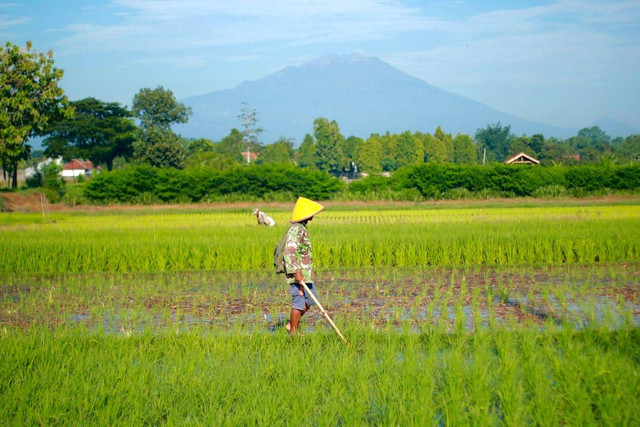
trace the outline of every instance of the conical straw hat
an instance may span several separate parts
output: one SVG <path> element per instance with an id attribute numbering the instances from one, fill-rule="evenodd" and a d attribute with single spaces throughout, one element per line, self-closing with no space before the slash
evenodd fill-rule
<path id="1" fill-rule="evenodd" d="M 290 221 L 290 223 L 294 223 L 303 221 L 312 217 L 321 212 L 325 208 L 322 205 L 309 199 L 303 197 L 299 197 L 294 208 Z"/>

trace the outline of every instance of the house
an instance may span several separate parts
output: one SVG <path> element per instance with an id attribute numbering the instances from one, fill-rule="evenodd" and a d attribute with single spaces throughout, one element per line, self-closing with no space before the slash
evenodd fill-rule
<path id="1" fill-rule="evenodd" d="M 64 165 L 61 175 L 65 178 L 73 178 L 77 177 L 81 175 L 86 176 L 91 176 L 94 168 L 93 163 L 89 161 L 85 161 L 74 159 L 68 163 Z"/>
<path id="2" fill-rule="evenodd" d="M 49 165 L 53 163 L 58 165 L 62 164 L 62 156 L 57 158 L 47 158 L 37 163 L 36 165 L 25 168 L 23 171 L 18 171 L 18 174 L 23 173 L 23 177 L 24 179 L 33 177 L 37 171 L 42 171 L 42 168 Z"/>
<path id="3" fill-rule="evenodd" d="M 244 151 L 246 152 L 241 152 L 243 159 L 245 159 L 247 162 L 248 163 L 254 162 L 257 158 L 257 153 L 249 151 Z"/>
<path id="4" fill-rule="evenodd" d="M 537 165 L 541 163 L 536 159 L 528 155 L 523 152 L 520 153 L 515 155 L 511 157 L 510 157 L 503 162 L 506 164 L 528 164 Z"/>

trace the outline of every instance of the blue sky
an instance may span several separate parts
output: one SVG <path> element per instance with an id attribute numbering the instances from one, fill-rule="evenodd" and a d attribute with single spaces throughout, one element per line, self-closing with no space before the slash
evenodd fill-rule
<path id="1" fill-rule="evenodd" d="M 72 101 L 89 96 L 128 105 L 139 88 L 162 86 L 172 90 L 179 99 L 233 87 L 246 80 L 254 80 L 291 65 L 298 65 L 328 53 L 347 54 L 357 51 L 375 56 L 408 73 L 438 87 L 484 103 L 496 109 L 524 118 L 565 127 L 581 128 L 606 115 L 640 130 L 640 1 L 611 0 L 505 1 L 436 0 L 428 1 L 372 0 L 213 0 L 0 0 L 0 39 L 21 45 L 30 39 L 38 51 L 53 50 L 56 66 L 65 70 L 62 85 Z"/>

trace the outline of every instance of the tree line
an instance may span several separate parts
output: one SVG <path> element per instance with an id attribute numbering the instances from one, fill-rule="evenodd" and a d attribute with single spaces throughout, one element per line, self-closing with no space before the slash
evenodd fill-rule
<path id="1" fill-rule="evenodd" d="M 17 168 L 33 155 L 28 140 L 37 136 L 43 137 L 44 156 L 86 159 L 109 170 L 131 164 L 168 168 L 208 167 L 218 170 L 226 170 L 242 164 L 291 164 L 302 168 L 327 172 L 335 176 L 365 172 L 371 174 L 396 171 L 401 168 L 426 164 L 446 164 L 473 165 L 503 161 L 510 155 L 523 152 L 536 158 L 544 165 L 566 165 L 605 162 L 626 164 L 640 160 L 640 135 L 613 139 L 598 127 L 583 128 L 573 137 L 563 140 L 547 138 L 540 134 L 515 136 L 508 125 L 489 124 L 472 135 L 462 134 L 453 135 L 438 127 L 431 133 L 405 131 L 401 133 L 371 134 L 367 139 L 342 135 L 337 121 L 322 117 L 316 118 L 298 148 L 294 148 L 294 140 L 283 137 L 268 144 L 260 142 L 259 113 L 246 104 L 241 106 L 238 118 L 240 126 L 218 141 L 206 139 L 185 139 L 172 130 L 173 125 L 187 122 L 192 113 L 190 108 L 177 101 L 172 91 L 162 87 L 142 89 L 133 97 L 131 109 L 114 102 L 105 102 L 92 97 L 70 102 L 59 85 L 64 72 L 55 67 L 52 52 L 45 54 L 34 51 L 30 42 L 23 48 L 7 43 L 0 52 L 0 163 L 13 188 L 17 188 Z M 258 155 L 253 161 L 250 152 Z"/>
<path id="2" fill-rule="evenodd" d="M 83 186 L 82 202 L 99 204 L 122 203 L 148 204 L 153 203 L 177 203 L 229 201 L 244 200 L 287 201 L 299 196 L 322 200 L 338 199 L 355 200 L 399 200 L 418 201 L 430 199 L 448 199 L 506 197 L 581 197 L 612 192 L 633 192 L 640 188 L 640 164 L 620 165 L 602 164 L 574 166 L 538 167 L 516 167 L 495 163 L 485 166 L 429 163 L 402 167 L 390 177 L 374 175 L 347 184 L 342 180 L 323 171 L 278 164 L 248 167 L 236 166 L 230 169 L 220 170 L 208 167 L 177 169 L 138 165 L 103 173 L 94 177 Z"/>

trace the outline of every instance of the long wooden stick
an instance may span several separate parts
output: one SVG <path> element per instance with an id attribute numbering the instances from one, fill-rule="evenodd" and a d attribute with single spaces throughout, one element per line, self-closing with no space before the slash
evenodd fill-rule
<path id="1" fill-rule="evenodd" d="M 342 340 L 347 344 L 349 344 L 349 343 L 346 339 L 341 333 L 328 314 L 322 306 L 311 290 L 309 288 L 305 282 L 301 282 L 302 285 L 306 291 L 308 293 L 319 308 L 322 313 L 326 318 L 331 325 L 335 330 Z"/>

